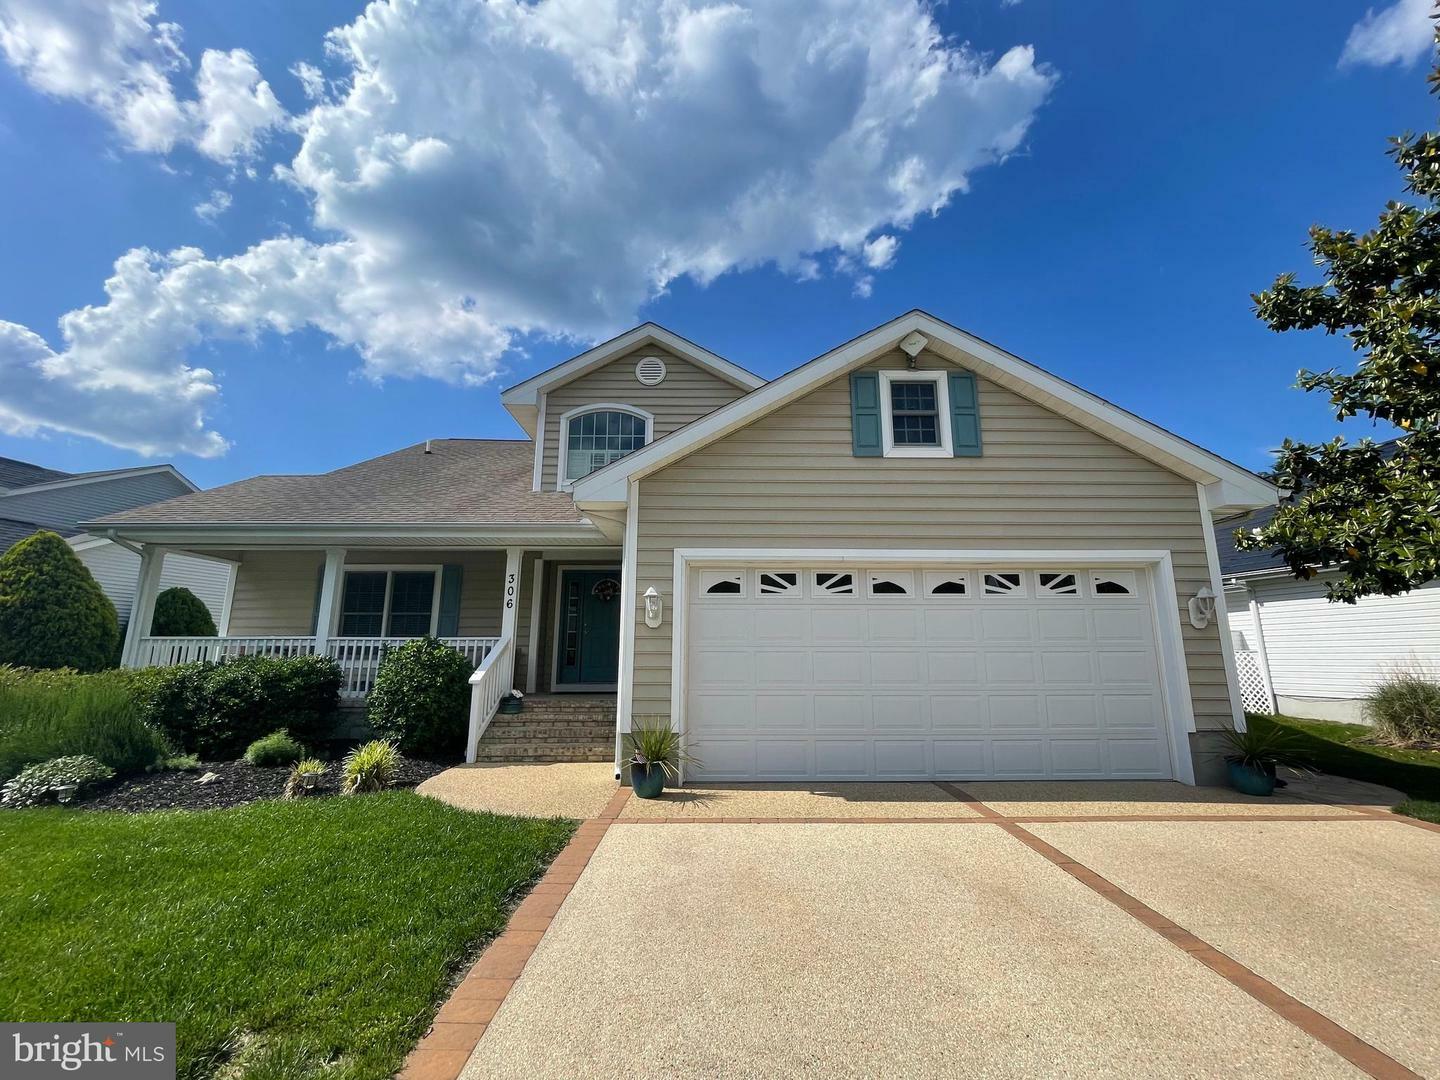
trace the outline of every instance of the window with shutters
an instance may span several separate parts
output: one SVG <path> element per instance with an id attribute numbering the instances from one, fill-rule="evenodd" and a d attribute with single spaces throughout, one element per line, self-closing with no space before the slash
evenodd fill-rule
<path id="1" fill-rule="evenodd" d="M 881 413 L 884 457 L 952 457 L 951 416 L 946 373 L 942 371 L 880 371 Z"/>
<path id="2" fill-rule="evenodd" d="M 348 570 L 344 576 L 338 634 L 343 637 L 417 637 L 435 633 L 438 614 L 439 588 L 439 570 L 434 568 Z"/>

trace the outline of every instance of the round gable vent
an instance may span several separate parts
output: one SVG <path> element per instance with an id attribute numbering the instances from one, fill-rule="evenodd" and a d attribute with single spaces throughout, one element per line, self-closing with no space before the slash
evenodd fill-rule
<path id="1" fill-rule="evenodd" d="M 635 369 L 635 374 L 637 381 L 646 386 L 654 386 L 662 382 L 666 376 L 667 370 L 664 362 L 659 356 L 647 356 L 639 360 Z"/>

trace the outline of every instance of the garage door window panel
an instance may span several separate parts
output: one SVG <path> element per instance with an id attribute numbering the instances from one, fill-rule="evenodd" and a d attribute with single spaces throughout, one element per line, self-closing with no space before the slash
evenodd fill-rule
<path id="1" fill-rule="evenodd" d="M 867 575 L 869 596 L 874 597 L 911 597 L 914 593 L 914 573 L 910 571 L 885 571 L 883 572 L 871 572 Z"/>

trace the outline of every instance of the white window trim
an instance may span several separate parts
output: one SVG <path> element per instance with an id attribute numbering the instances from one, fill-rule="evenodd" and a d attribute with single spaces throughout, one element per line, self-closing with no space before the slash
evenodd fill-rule
<path id="1" fill-rule="evenodd" d="M 336 632 L 332 637 L 372 637 L 387 638 L 397 636 L 386 633 L 390 624 L 393 586 L 393 575 L 397 572 L 432 572 L 434 580 L 429 636 L 437 636 L 441 599 L 443 566 L 438 564 L 367 564 L 347 563 L 342 571 L 340 593 L 337 599 L 337 627 L 344 621 L 344 606 L 345 577 L 351 573 L 386 572 L 386 587 L 380 635 L 349 635 Z"/>
<path id="2" fill-rule="evenodd" d="M 569 491 L 580 478 L 570 478 L 566 476 L 568 469 L 568 430 L 570 419 L 589 413 L 615 411 L 630 414 L 645 421 L 645 446 L 654 439 L 654 418 L 651 413 L 632 404 L 602 403 L 585 403 L 561 414 L 558 421 L 559 453 L 556 470 L 556 491 Z"/>
<path id="3" fill-rule="evenodd" d="M 883 456 L 897 458 L 947 458 L 954 457 L 947 371 L 893 371 L 881 370 L 880 375 Z M 937 425 L 940 441 L 939 446 L 896 446 L 894 442 L 891 387 L 894 382 L 930 382 L 936 385 Z"/>

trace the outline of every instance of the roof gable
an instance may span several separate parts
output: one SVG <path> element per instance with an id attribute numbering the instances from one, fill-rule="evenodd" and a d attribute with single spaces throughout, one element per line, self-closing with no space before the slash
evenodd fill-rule
<path id="1" fill-rule="evenodd" d="M 537 436 L 538 407 L 541 396 L 591 372 L 634 350 L 653 344 L 748 392 L 764 385 L 765 380 L 654 323 L 648 322 L 502 391 L 501 402 L 532 439 Z"/>
<path id="2" fill-rule="evenodd" d="M 577 503 L 594 508 L 625 505 L 629 480 L 641 478 L 799 398 L 827 382 L 882 355 L 911 333 L 924 334 L 928 350 L 1043 406 L 1204 487 L 1211 511 L 1232 512 L 1275 503 L 1278 489 L 1252 473 L 987 342 L 917 309 L 888 322 L 793 370 L 732 403 L 584 478 L 573 489 Z"/>

